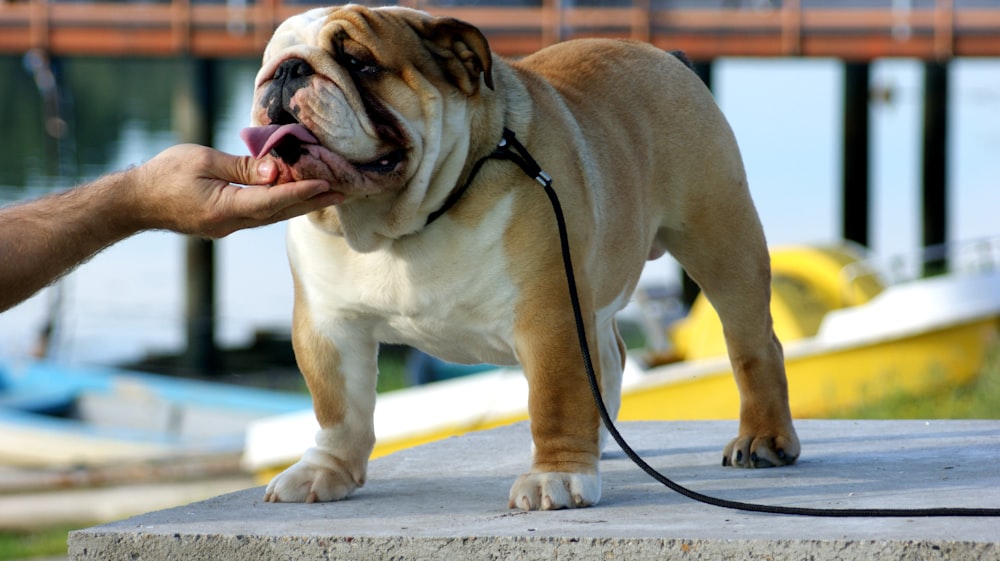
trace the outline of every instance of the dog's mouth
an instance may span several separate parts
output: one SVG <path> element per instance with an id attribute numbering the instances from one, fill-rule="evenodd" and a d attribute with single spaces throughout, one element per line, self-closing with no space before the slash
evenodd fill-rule
<path id="1" fill-rule="evenodd" d="M 298 123 L 274 124 L 244 128 L 239 134 L 254 157 L 258 159 L 269 153 L 279 158 L 290 166 L 294 166 L 303 155 L 308 155 L 311 150 L 327 150 L 313 134 L 304 125 Z M 396 171 L 405 158 L 406 153 L 403 148 L 387 151 L 370 161 L 360 162 L 347 162 L 360 172 L 387 174 Z"/>

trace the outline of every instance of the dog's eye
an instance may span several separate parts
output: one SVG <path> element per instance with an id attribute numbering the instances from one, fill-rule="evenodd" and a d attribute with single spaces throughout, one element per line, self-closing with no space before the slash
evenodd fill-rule
<path id="1" fill-rule="evenodd" d="M 346 54 L 343 58 L 343 64 L 348 71 L 352 73 L 366 75 L 374 75 L 382 70 L 375 64 Z"/>

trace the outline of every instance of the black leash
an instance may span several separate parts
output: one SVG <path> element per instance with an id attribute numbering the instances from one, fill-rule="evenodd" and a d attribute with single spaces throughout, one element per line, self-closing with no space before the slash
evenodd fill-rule
<path id="1" fill-rule="evenodd" d="M 825 517 L 1000 517 L 1000 508 L 946 508 L 888 509 L 829 509 L 764 505 L 717 498 L 691 490 L 674 482 L 652 467 L 636 453 L 619 432 L 609 414 L 602 397 L 589 350 L 570 252 L 568 233 L 561 205 L 553 187 L 552 177 L 546 174 L 509 129 L 504 128 L 502 139 L 493 153 L 477 161 L 466 183 L 450 196 L 444 207 L 430 217 L 428 224 L 453 205 L 470 184 L 486 159 L 501 159 L 513 161 L 530 177 L 542 185 L 551 203 L 557 223 L 567 283 L 583 360 L 589 384 L 602 420 L 608 431 L 627 456 L 640 468 L 657 481 L 674 491 L 696 501 L 724 508 L 761 513 Z"/>

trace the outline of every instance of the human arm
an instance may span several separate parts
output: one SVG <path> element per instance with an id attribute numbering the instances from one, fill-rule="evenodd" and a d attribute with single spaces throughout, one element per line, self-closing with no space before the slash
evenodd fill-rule
<path id="1" fill-rule="evenodd" d="M 202 146 L 187 144 L 170 147 L 143 165 L 107 175 L 85 185 L 33 201 L 0 209 L 0 311 L 4 311 L 33 294 L 66 272 L 110 245 L 141 231 L 159 229 L 212 238 L 221 237 L 240 229 L 269 224 L 343 201 L 343 195 L 329 190 L 327 181 L 313 180 L 267 186 L 277 175 L 277 166 L 270 160 L 256 160 L 247 156 L 233 156 Z"/>

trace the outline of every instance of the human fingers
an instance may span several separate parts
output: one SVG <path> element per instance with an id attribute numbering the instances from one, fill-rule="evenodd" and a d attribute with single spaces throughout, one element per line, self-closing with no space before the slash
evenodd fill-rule
<path id="1" fill-rule="evenodd" d="M 271 187 L 257 186 L 246 187 L 234 192 L 234 212 L 245 216 L 265 220 L 275 217 L 279 220 L 335 204 L 343 203 L 344 195 L 329 189 L 329 184 L 324 180 L 311 179 L 276 185 Z"/>
<path id="2" fill-rule="evenodd" d="M 250 182 L 245 184 L 271 184 L 277 179 L 278 173 L 278 167 L 273 160 L 266 158 L 256 162 L 257 183 Z"/>
<path id="3" fill-rule="evenodd" d="M 297 184 L 284 184 L 272 188 L 260 186 L 242 188 L 234 187 L 237 191 L 231 193 L 231 210 L 202 225 L 196 229 L 203 236 L 217 238 L 226 236 L 238 230 L 262 226 L 282 221 L 316 210 L 343 202 L 344 198 L 343 194 L 327 190 L 322 191 L 312 197 L 304 198 L 300 194 L 307 192 L 309 187 Z"/>
<path id="4" fill-rule="evenodd" d="M 266 157 L 258 160 L 250 156 L 238 156 L 219 151 L 211 148 L 210 156 L 207 167 L 204 171 L 208 177 L 225 181 L 231 183 L 245 185 L 267 185 L 272 183 L 278 178 L 278 166 L 272 158 Z"/>
<path id="5" fill-rule="evenodd" d="M 344 200 L 343 194 L 331 191 L 326 191 L 308 199 L 292 203 L 279 209 L 264 221 L 261 225 L 282 221 L 327 207 L 339 204 Z"/>

